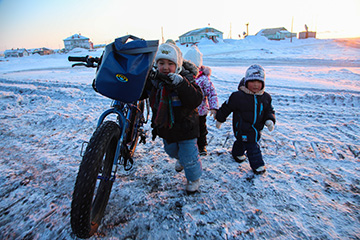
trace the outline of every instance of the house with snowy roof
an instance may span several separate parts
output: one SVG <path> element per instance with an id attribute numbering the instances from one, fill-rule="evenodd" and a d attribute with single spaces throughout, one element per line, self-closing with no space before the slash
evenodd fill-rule
<path id="1" fill-rule="evenodd" d="M 82 48 L 89 49 L 93 49 L 93 44 L 90 40 L 90 39 L 80 34 L 75 34 L 63 40 L 64 41 L 65 51 L 69 51 L 75 48 Z"/>
<path id="2" fill-rule="evenodd" d="M 201 28 L 193 30 L 190 31 L 180 36 L 179 35 L 179 40 L 180 44 L 184 45 L 185 44 L 195 44 L 199 42 L 200 42 L 200 40 L 204 38 L 209 39 L 215 42 L 216 44 L 218 41 L 218 39 L 223 39 L 223 32 L 220 31 L 214 28 L 208 27 L 204 27 L 206 28 Z"/>
<path id="3" fill-rule="evenodd" d="M 259 32 L 254 35 L 259 36 L 263 36 L 269 39 L 270 40 L 283 40 L 286 38 L 296 37 L 296 33 L 292 33 L 287 30 L 287 29 L 283 27 L 278 27 L 280 28 L 273 28 L 263 29 L 259 31 Z"/>
<path id="4" fill-rule="evenodd" d="M 54 50 L 43 47 L 44 48 L 37 48 L 32 50 L 32 54 L 45 55 L 49 55 L 54 53 Z"/>
<path id="5" fill-rule="evenodd" d="M 19 49 L 18 47 L 17 49 L 5 50 L 4 54 L 5 56 L 5 58 L 10 57 L 18 57 L 29 56 L 29 52 L 24 48 Z"/>

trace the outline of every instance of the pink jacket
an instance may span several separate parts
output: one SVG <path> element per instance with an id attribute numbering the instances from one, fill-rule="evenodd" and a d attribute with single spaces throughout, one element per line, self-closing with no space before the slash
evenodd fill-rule
<path id="1" fill-rule="evenodd" d="M 201 65 L 198 77 L 196 78 L 196 82 L 201 89 L 203 93 L 204 97 L 202 102 L 198 107 L 198 111 L 200 116 L 205 116 L 208 114 L 209 110 L 217 109 L 219 108 L 218 104 L 218 100 L 216 90 L 213 84 L 210 79 L 211 71 L 210 67 L 202 66 Z"/>

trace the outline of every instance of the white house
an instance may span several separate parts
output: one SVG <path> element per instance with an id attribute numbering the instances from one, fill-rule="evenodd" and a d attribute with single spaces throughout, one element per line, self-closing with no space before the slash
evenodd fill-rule
<path id="1" fill-rule="evenodd" d="M 69 51 L 75 48 L 79 48 L 92 49 L 93 47 L 93 45 L 89 38 L 85 37 L 80 34 L 75 34 L 63 40 L 64 42 L 66 52 L 67 51 Z"/>
<path id="2" fill-rule="evenodd" d="M 214 28 L 208 27 L 204 27 L 206 28 L 201 28 L 190 31 L 180 36 L 179 35 L 179 40 L 182 45 L 185 44 L 195 44 L 199 42 L 203 38 L 205 38 L 213 40 L 215 43 L 218 42 L 218 39 L 223 39 L 223 32 L 220 31 Z"/>
<path id="3" fill-rule="evenodd" d="M 29 56 L 29 52 L 24 48 L 19 49 L 20 48 L 15 49 L 7 50 L 4 52 L 5 58 L 10 57 L 18 57 Z"/>
<path id="4" fill-rule="evenodd" d="M 283 40 L 286 38 L 296 37 L 296 33 L 292 33 L 287 30 L 286 28 L 282 27 L 278 28 L 261 29 L 259 32 L 254 35 L 259 36 L 264 36 L 270 40 Z"/>

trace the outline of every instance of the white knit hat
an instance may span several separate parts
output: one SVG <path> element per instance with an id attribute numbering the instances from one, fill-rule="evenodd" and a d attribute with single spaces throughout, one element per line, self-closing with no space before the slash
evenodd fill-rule
<path id="1" fill-rule="evenodd" d="M 160 45 L 156 54 L 155 59 L 155 65 L 157 65 L 157 61 L 160 59 L 166 59 L 171 61 L 175 63 L 177 68 L 176 73 L 179 73 L 181 70 L 183 61 L 182 54 L 179 48 L 173 44 L 165 43 Z"/>
<path id="2" fill-rule="evenodd" d="M 187 52 L 184 57 L 184 59 L 185 59 L 192 62 L 193 63 L 199 68 L 202 66 L 202 58 L 203 54 L 200 51 L 196 45 L 193 45 Z"/>

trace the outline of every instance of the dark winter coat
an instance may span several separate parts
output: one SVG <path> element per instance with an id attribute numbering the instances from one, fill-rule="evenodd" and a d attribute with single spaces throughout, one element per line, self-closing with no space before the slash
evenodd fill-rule
<path id="1" fill-rule="evenodd" d="M 173 85 L 165 82 L 161 79 L 157 77 L 154 79 L 148 79 L 146 86 L 147 93 L 153 92 L 157 92 L 153 100 L 149 93 L 148 95 L 150 98 L 150 104 L 152 107 L 152 121 L 153 133 L 164 139 L 169 143 L 192 139 L 199 137 L 199 117 L 197 108 L 202 101 L 203 97 L 202 91 L 195 81 L 195 76 L 199 73 L 195 65 L 189 62 L 183 62 L 183 70 L 179 73 L 184 79 L 180 84 L 174 87 Z M 159 108 L 160 98 L 159 90 L 163 86 L 171 92 L 172 105 L 172 109 L 174 120 L 174 124 L 171 128 L 162 126 L 157 126 L 155 123 L 155 118 Z"/>
<path id="2" fill-rule="evenodd" d="M 250 142 L 258 142 L 261 136 L 261 131 L 265 125 L 265 121 L 270 119 L 275 123 L 275 112 L 272 105 L 272 99 L 270 95 L 263 90 L 255 94 L 246 88 L 243 84 L 239 84 L 239 91 L 232 93 L 228 100 L 222 104 L 216 115 L 216 119 L 220 122 L 225 122 L 230 113 L 233 113 L 233 128 L 234 134 L 237 139 L 241 141 Z"/>

